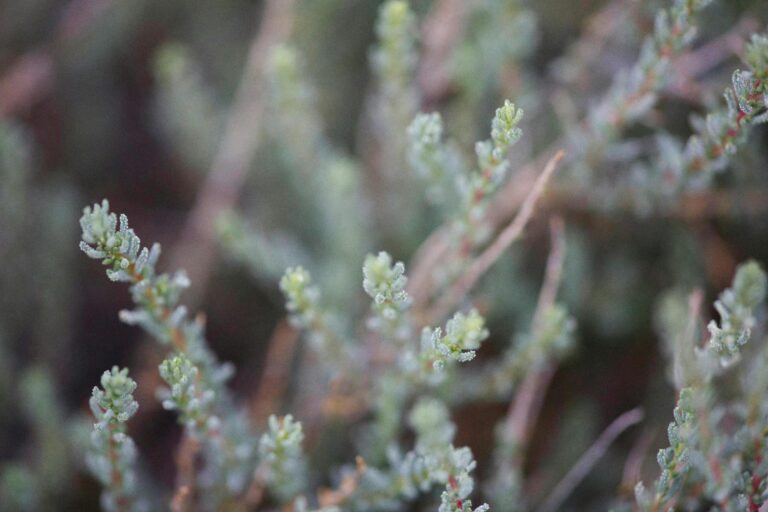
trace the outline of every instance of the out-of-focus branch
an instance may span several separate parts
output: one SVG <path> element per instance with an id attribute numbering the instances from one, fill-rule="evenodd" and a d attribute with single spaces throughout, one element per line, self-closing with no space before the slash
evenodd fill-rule
<path id="1" fill-rule="evenodd" d="M 554 216 L 550 221 L 550 234 L 551 246 L 547 262 L 543 284 L 538 298 L 537 305 L 534 315 L 533 322 L 534 329 L 538 327 L 546 311 L 552 307 L 555 303 L 560 283 L 562 279 L 562 274 L 564 265 L 566 244 L 565 237 L 565 225 L 563 219 L 558 216 Z"/>
<path id="2" fill-rule="evenodd" d="M 624 465 L 622 476 L 622 482 L 620 486 L 621 493 L 632 496 L 634 492 L 634 488 L 637 482 L 642 480 L 642 467 L 652 446 L 655 437 L 655 433 L 653 429 L 646 429 L 632 447 Z"/>
<path id="3" fill-rule="evenodd" d="M 489 208 L 486 218 L 486 222 L 490 229 L 495 229 L 509 220 L 520 207 L 537 175 L 537 170 L 552 157 L 557 148 L 566 146 L 564 139 L 558 139 L 531 161 L 517 170 L 505 186 L 499 191 Z M 693 52 L 681 56 L 676 59 L 674 68 L 679 77 L 668 89 L 673 93 L 682 94 L 675 84 L 682 82 L 689 83 L 739 50 L 743 43 L 737 40 L 751 29 L 753 21 L 746 20 L 731 32 Z M 411 273 L 409 292 L 417 304 L 429 297 L 431 289 L 430 270 L 438 260 L 446 256 L 446 252 L 450 249 L 446 236 L 447 230 L 445 225 L 438 228 L 429 236 L 418 250 L 410 265 Z M 682 198 L 679 216 L 687 216 L 711 215 L 728 206 L 719 200 L 712 201 L 694 196 Z M 602 40 L 611 33 L 592 28 L 595 23 L 599 25 L 600 20 L 609 19 L 611 13 L 623 6 L 621 1 L 609 5 L 594 17 L 593 22 L 589 24 L 584 36 L 585 40 L 595 40 L 586 45 L 593 51 L 597 48 L 602 48 Z M 757 197 L 747 202 L 759 209 L 762 201 Z M 572 190 L 558 198 L 558 194 L 553 194 L 553 201 L 562 202 L 564 195 L 573 194 Z M 580 199 L 569 202 L 575 206 Z"/>
<path id="4" fill-rule="evenodd" d="M 533 369 L 526 376 L 509 408 L 504 424 L 502 434 L 507 444 L 520 447 L 512 463 L 522 473 L 525 453 L 523 447 L 528 445 L 533 428 L 538 418 L 547 389 L 555 371 L 555 364 L 549 360 L 542 367 Z M 551 247 L 547 262 L 544 279 L 534 314 L 533 327 L 535 329 L 546 311 L 554 305 L 561 280 L 565 257 L 565 230 L 563 221 L 556 217 L 550 222 L 550 231 Z"/>
<path id="5" fill-rule="evenodd" d="M 176 466 L 177 470 L 176 481 L 176 488 L 173 495 L 171 503 L 171 510 L 174 512 L 186 512 L 190 511 L 194 500 L 194 487 L 196 476 L 196 460 L 200 447 L 200 443 L 187 434 L 184 434 L 176 454 Z"/>
<path id="6" fill-rule="evenodd" d="M 37 102 L 52 90 L 55 78 L 54 71 L 54 54 L 57 49 L 75 39 L 89 27 L 110 4 L 108 0 L 73 0 L 67 4 L 54 32 L 53 40 L 41 47 L 31 50 L 18 58 L 9 68 L 0 80 L 0 118 L 29 109 Z"/>
<path id="7" fill-rule="evenodd" d="M 641 408 L 635 408 L 623 414 L 613 421 L 582 456 L 561 481 L 557 485 L 538 509 L 539 512 L 549 512 L 558 510 L 565 500 L 582 480 L 587 476 L 598 460 L 604 456 L 610 446 L 618 436 L 630 427 L 642 421 L 644 414 Z"/>
<path id="8" fill-rule="evenodd" d="M 451 84 L 449 61 L 452 53 L 464 32 L 467 14 L 474 2 L 470 0 L 438 0 L 433 5 L 422 26 L 422 50 L 416 78 L 421 94 L 422 110 L 432 110 L 450 90 Z"/>
<path id="9" fill-rule="evenodd" d="M 291 326 L 287 321 L 283 320 L 276 327 L 270 340 L 265 359 L 263 372 L 258 386 L 251 400 L 250 409 L 251 418 L 256 425 L 263 424 L 279 403 L 289 382 L 290 365 L 294 355 L 299 337 L 299 332 Z"/>
<path id="10" fill-rule="evenodd" d="M 440 319 L 459 302 L 512 243 L 519 238 L 533 215 L 536 204 L 544 192 L 549 181 L 564 155 L 563 151 L 559 151 L 548 162 L 527 195 L 514 219 L 480 255 L 471 263 L 463 274 L 443 296 L 441 300 L 428 312 L 427 318 L 433 321 Z"/>
<path id="11" fill-rule="evenodd" d="M 258 32 L 251 45 L 241 80 L 229 113 L 220 145 L 215 155 L 206 180 L 198 193 L 197 199 L 171 257 L 172 265 L 185 267 L 193 284 L 188 301 L 197 302 L 205 291 L 215 259 L 215 221 L 220 213 L 234 205 L 258 146 L 261 118 L 264 107 L 262 71 L 269 49 L 287 37 L 292 27 L 296 0 L 267 0 Z"/>
<path id="12" fill-rule="evenodd" d="M 13 113 L 29 109 L 35 102 L 49 91 L 53 80 L 53 63 L 49 54 L 42 50 L 29 52 L 18 59 L 0 80 L 0 117 L 5 117 Z"/>

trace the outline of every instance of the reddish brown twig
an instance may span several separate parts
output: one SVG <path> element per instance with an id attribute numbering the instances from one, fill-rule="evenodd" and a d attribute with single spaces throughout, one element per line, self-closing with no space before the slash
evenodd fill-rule
<path id="1" fill-rule="evenodd" d="M 651 429 L 646 429 L 632 447 L 624 465 L 622 476 L 621 490 L 622 494 L 633 495 L 635 485 L 642 480 L 642 467 L 655 438 L 655 432 Z"/>
<path id="2" fill-rule="evenodd" d="M 190 213 L 171 257 L 173 267 L 185 267 L 193 285 L 188 301 L 193 304 L 198 301 L 206 288 L 215 258 L 215 224 L 217 216 L 234 205 L 258 146 L 261 117 L 263 109 L 263 81 L 261 77 L 263 66 L 270 48 L 287 37 L 291 29 L 294 16 L 295 0 L 267 0 L 259 30 L 251 45 L 237 92 L 229 113 L 223 135 L 206 180 L 198 193 L 195 205 Z"/>
<path id="3" fill-rule="evenodd" d="M 513 464 L 519 468 L 523 466 L 525 449 L 530 439 L 531 433 L 539 415 L 547 389 L 555 371 L 555 365 L 551 362 L 545 362 L 541 367 L 535 368 L 527 374 L 508 410 L 503 429 L 503 436 L 507 442 L 520 448 Z M 562 277 L 562 271 L 565 260 L 565 244 L 564 225 L 561 219 L 555 218 L 550 224 L 551 247 L 532 325 L 534 329 L 539 326 L 544 312 L 554 304 Z"/>
<path id="4" fill-rule="evenodd" d="M 559 509 L 565 500 L 582 480 L 587 476 L 598 460 L 604 456 L 610 446 L 618 436 L 630 427 L 642 421 L 644 415 L 641 408 L 636 408 L 622 414 L 610 424 L 555 487 L 538 509 L 539 512 L 551 512 Z"/>

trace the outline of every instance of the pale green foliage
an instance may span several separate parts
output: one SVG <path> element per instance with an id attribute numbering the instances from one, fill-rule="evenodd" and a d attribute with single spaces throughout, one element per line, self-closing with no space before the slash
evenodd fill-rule
<path id="1" fill-rule="evenodd" d="M 162 362 L 159 368 L 160 377 L 171 387 L 160 391 L 160 396 L 164 409 L 179 411 L 180 420 L 197 439 L 202 439 L 209 431 L 218 429 L 219 421 L 212 413 L 212 408 L 215 397 L 215 391 L 208 389 L 202 389 L 198 369 L 184 354 L 179 354 Z"/>
<path id="2" fill-rule="evenodd" d="M 652 493 L 639 483 L 636 489 L 636 500 L 641 510 L 649 511 L 666 510 L 670 505 L 687 509 L 707 499 L 723 504 L 722 510 L 755 510 L 763 501 L 765 471 L 759 446 L 764 440 L 764 427 L 759 405 L 765 392 L 765 381 L 750 371 L 751 378 L 745 381 L 744 388 L 747 397 L 761 396 L 758 403 L 750 399 L 747 406 L 742 403 L 720 403 L 716 401 L 714 378 L 722 376 L 726 367 L 735 366 L 756 322 L 756 311 L 764 299 L 766 288 L 766 275 L 755 262 L 748 262 L 738 268 L 731 287 L 723 292 L 715 305 L 721 317 L 720 326 L 714 320 L 709 324 L 710 340 L 704 351 L 697 348 L 694 339 L 698 332 L 688 327 L 696 318 L 677 322 L 670 316 L 676 311 L 680 314 L 682 307 L 672 298 L 666 298 L 663 333 L 672 343 L 675 383 L 688 386 L 681 389 L 674 413 L 674 421 L 668 427 L 669 447 L 660 450 L 657 458 L 661 471 Z"/>
<path id="3" fill-rule="evenodd" d="M 262 435 L 259 444 L 259 452 L 265 473 L 265 479 L 270 491 L 282 502 L 288 502 L 303 490 L 306 483 L 306 464 L 302 450 L 301 444 L 304 438 L 301 423 L 294 421 L 291 414 L 281 418 L 271 415 L 268 421 L 268 431 Z"/>
<path id="4" fill-rule="evenodd" d="M 749 339 L 751 331 L 756 322 L 755 313 L 756 308 L 763 302 L 766 292 L 766 276 L 764 272 L 756 262 L 749 262 L 739 267 L 735 276 L 732 287 L 724 291 L 714 305 L 721 318 L 719 326 L 714 319 L 709 323 L 708 329 L 711 336 L 709 349 L 717 354 L 726 365 L 737 359 L 742 347 Z"/>
<path id="5" fill-rule="evenodd" d="M 397 243 L 398 254 L 409 246 L 408 238 L 368 229 L 360 177 L 363 165 L 333 147 L 326 135 L 302 53 L 285 43 L 270 48 L 264 72 L 268 132 L 302 209 L 311 214 L 307 243 L 249 227 L 234 215 L 220 222 L 229 248 L 261 277 L 274 277 L 277 265 L 292 265 L 279 281 L 293 324 L 305 331 L 320 363 L 300 368 L 300 385 L 311 383 L 314 366 L 334 377 L 328 401 L 349 399 L 351 414 L 374 414 L 360 444 L 369 465 L 350 489 L 340 488 L 340 510 L 402 510 L 416 499 L 433 499 L 440 512 L 486 512 L 489 506 L 472 507 L 473 473 L 477 465 L 470 448 L 453 446 L 456 430 L 449 407 L 435 396 L 456 401 L 508 398 L 518 382 L 558 363 L 574 345 L 575 321 L 564 307 L 557 304 L 537 312 L 528 333 L 518 337 L 500 358 L 466 379 L 457 363 L 471 362 L 489 332 L 477 309 L 455 313 L 441 329 L 421 326 L 443 322 L 452 309 L 437 312 L 441 296 L 501 224 L 487 209 L 509 175 L 508 153 L 522 135 L 523 111 L 507 99 L 495 112 L 488 140 L 476 143 L 477 168 L 469 173 L 454 147 L 446 142 L 440 113 L 414 115 L 419 98 L 415 85 L 417 20 L 407 1 L 387 0 L 380 6 L 371 60 L 377 92 L 366 103 L 374 142 L 364 156 L 382 200 L 381 229 L 410 229 L 409 188 L 398 182 L 405 158 L 426 183 L 428 200 L 439 203 L 449 223 L 436 239 L 445 246 L 443 257 L 427 270 L 427 297 L 416 297 L 415 307 L 406 289 L 405 265 L 387 253 L 369 254 L 363 263 L 363 290 L 372 299 L 366 332 L 352 322 L 363 310 L 351 285 L 360 275 L 352 272 L 376 237 Z M 123 321 L 141 326 L 174 352 L 158 368 L 168 387 L 160 392 L 164 408 L 177 411 L 186 434 L 202 444 L 195 492 L 206 510 L 237 509 L 252 484 L 265 484 L 269 500 L 296 511 L 307 510 L 315 483 L 302 450 L 304 431 L 291 415 L 269 418 L 266 432 L 258 440 L 225 384 L 231 368 L 217 362 L 204 337 L 202 319 L 191 320 L 178 299 L 188 283 L 184 273 L 156 274 L 159 246 L 143 247 L 125 216 L 115 217 L 106 201 L 84 211 L 82 251 L 106 265 L 110 279 L 130 283 L 136 310 L 120 313 Z M 758 319 L 758 308 L 765 294 L 765 276 L 755 263 L 739 268 L 732 289 L 724 291 L 716 305 L 722 320 L 710 323 L 709 347 L 696 357 L 696 323 L 665 318 L 675 359 L 696 368 L 675 381 L 683 387 L 668 430 L 669 446 L 659 452 L 660 477 L 652 492 L 636 488 L 640 509 L 700 509 L 702 502 L 756 510 L 765 492 L 765 466 L 758 453 L 765 436 L 763 397 L 768 381 L 753 378 L 761 368 L 743 379 L 752 401 L 747 406 L 716 406 L 713 379 L 724 374 L 710 365 L 712 355 L 735 364 Z M 659 12 L 634 68 L 614 81 L 605 97 L 590 109 L 580 132 L 568 134 L 576 165 L 607 169 L 606 160 L 625 128 L 649 115 L 671 74 L 672 58 L 690 45 L 695 34 L 694 17 L 710 0 L 672 0 L 672 6 Z M 708 185 L 745 137 L 747 127 L 766 120 L 768 39 L 759 35 L 745 50 L 748 71 L 737 71 L 726 95 L 729 110 L 710 114 L 684 149 L 662 141 L 661 172 L 675 174 L 674 191 Z M 476 64 L 454 72 L 459 83 L 451 91 L 478 110 L 491 86 L 508 92 L 514 85 L 496 83 L 533 44 L 534 16 L 519 1 L 480 0 L 468 8 L 470 43 L 454 53 Z M 488 496 L 501 503 L 500 510 L 527 509 L 524 454 L 526 441 L 499 429 Z M 189 95 L 163 100 L 177 110 L 202 89 L 193 63 L 179 47 L 169 47 L 158 56 L 159 75 L 172 95 L 190 86 Z M 122 429 L 135 407 L 131 394 L 135 386 L 125 373 L 113 370 L 96 400 L 106 426 Z M 189 112 L 192 122 L 215 108 L 206 100 Z M 212 140 L 209 120 L 189 137 Z M 405 425 L 412 427 L 415 441 L 411 450 L 403 446 Z M 8 480 L 31 487 L 20 471 Z M 722 459 L 723 478 L 711 463 Z M 121 491 L 110 479 L 107 494 Z M 114 474 L 102 469 L 96 473 L 101 480 Z M 581 188 L 593 187 L 594 180 L 584 179 Z M 130 438 L 110 436 L 128 446 Z M 450 105 L 443 110 L 454 123 Z M 109 392 L 117 398 L 105 406 Z"/>
<path id="6" fill-rule="evenodd" d="M 479 171 L 472 175 L 464 199 L 469 215 L 478 215 L 472 208 L 499 188 L 506 176 L 509 166 L 506 156 L 511 146 L 517 142 L 522 135 L 522 131 L 518 126 L 523 117 L 524 112 L 508 100 L 505 100 L 504 104 L 497 109 L 491 125 L 491 139 L 477 143 L 475 149 Z"/>
<path id="7" fill-rule="evenodd" d="M 107 273 L 109 279 L 131 283 L 131 293 L 137 309 L 130 311 L 121 311 L 120 317 L 124 322 L 142 327 L 164 345 L 172 345 L 179 350 L 183 350 L 194 364 L 200 367 L 203 377 L 216 387 L 220 387 L 231 374 L 231 366 L 218 363 L 208 347 L 203 334 L 203 327 L 199 322 L 188 319 L 186 308 L 178 304 L 181 292 L 190 284 L 183 270 L 172 274 L 156 274 L 155 267 L 160 254 L 160 246 L 154 243 L 151 249 L 141 247 L 140 239 L 129 226 L 127 216 L 121 215 L 118 229 L 117 216 L 109 211 L 109 202 L 105 200 L 91 207 L 86 207 L 80 221 L 82 232 L 80 247 L 89 257 L 102 260 L 102 264 L 108 266 Z"/>
<path id="8" fill-rule="evenodd" d="M 433 482 L 446 485 L 441 495 L 440 512 L 473 510 L 471 504 L 467 499 L 475 484 L 470 474 L 477 467 L 469 448 L 453 448 L 452 442 L 455 432 L 455 427 L 451 421 L 446 406 L 440 401 L 433 399 L 421 399 L 414 407 L 409 416 L 409 423 L 416 433 L 417 437 L 415 453 L 424 459 L 427 472 Z M 487 510 L 487 504 L 475 509 L 479 512 Z"/>
<path id="9" fill-rule="evenodd" d="M 713 110 L 703 119 L 694 117 L 693 126 L 696 133 L 689 138 L 684 148 L 669 136 L 661 136 L 659 142 L 660 158 L 654 180 L 662 179 L 675 185 L 666 191 L 675 194 L 688 190 L 699 190 L 710 186 L 715 176 L 726 168 L 739 147 L 745 143 L 752 126 L 768 121 L 768 83 L 760 77 L 768 77 L 768 36 L 754 35 L 745 52 L 745 58 L 749 71 L 735 71 L 732 80 L 732 87 L 725 90 L 726 107 Z M 654 184 L 650 183 L 645 187 L 652 188 Z"/>
<path id="10" fill-rule="evenodd" d="M 431 361 L 434 368 L 440 371 L 449 361 L 466 362 L 473 360 L 482 341 L 488 337 L 488 331 L 485 327 L 485 319 L 473 308 L 466 315 L 458 311 L 446 324 L 445 335 L 439 327 L 432 330 L 426 329 L 422 334 L 422 346 L 424 351 L 422 356 Z"/>
<path id="11" fill-rule="evenodd" d="M 137 385 L 128 375 L 128 370 L 114 367 L 109 371 L 104 372 L 101 378 L 101 388 L 94 387 L 90 401 L 90 408 L 95 420 L 91 440 L 91 449 L 88 455 L 88 464 L 93 474 L 101 483 L 104 488 L 101 499 L 101 506 L 108 511 L 128 511 L 146 509 L 139 497 L 135 473 L 136 453 L 135 446 L 131 438 L 127 436 L 125 424 L 138 410 L 138 404 L 132 397 Z"/>
<path id="12" fill-rule="evenodd" d="M 188 320 L 185 306 L 178 305 L 180 293 L 190 283 L 182 271 L 174 275 L 156 274 L 155 265 L 160 253 L 159 245 L 154 244 L 151 250 L 142 247 L 139 238 L 129 226 L 126 215 L 120 215 L 119 228 L 116 215 L 110 212 L 108 203 L 105 199 L 101 204 L 86 208 L 80 222 L 83 231 L 81 249 L 90 257 L 102 260 L 111 279 L 131 283 L 131 292 L 137 310 L 121 312 L 120 318 L 127 323 L 140 325 L 163 345 L 173 347 L 177 353 L 160 366 L 161 374 L 172 388 L 164 395 L 165 405 L 180 412 L 182 421 L 190 435 L 203 441 L 205 468 L 200 474 L 199 485 L 206 490 L 204 501 L 207 508 L 215 508 L 235 494 L 243 491 L 255 463 L 255 442 L 242 412 L 234 405 L 233 400 L 224 384 L 233 372 L 231 365 L 219 363 L 209 348 L 204 336 L 202 320 Z"/>
<path id="13" fill-rule="evenodd" d="M 311 284 L 311 278 L 308 272 L 302 267 L 288 268 L 280 281 L 280 287 L 287 299 L 286 307 L 292 313 L 302 327 L 307 327 L 311 325 L 320 314 L 318 310 L 319 296 L 319 290 Z"/>
<path id="14" fill-rule="evenodd" d="M 363 289 L 374 301 L 373 306 L 377 313 L 386 319 L 391 320 L 401 311 L 407 307 L 410 301 L 405 289 L 407 282 L 404 263 L 400 262 L 392 263 L 392 257 L 387 253 L 382 251 L 375 255 L 369 254 L 366 258 L 363 265 Z"/>
<path id="15" fill-rule="evenodd" d="M 305 249 L 295 238 L 284 233 L 271 233 L 254 226 L 236 212 L 228 211 L 219 216 L 216 226 L 219 240 L 227 254 L 236 261 L 245 265 L 254 277 L 260 280 L 267 280 L 273 282 L 281 277 L 285 269 L 285 262 L 309 260 Z"/>
<path id="16" fill-rule="evenodd" d="M 392 448 L 388 454 L 390 470 L 386 471 L 370 468 L 364 473 L 360 486 L 355 493 L 355 505 L 351 510 L 402 510 L 402 500 L 412 500 L 421 492 L 427 492 L 436 485 L 444 486 L 441 497 L 441 510 L 453 510 L 462 501 L 466 506 L 457 510 L 472 510 L 470 501 L 466 499 L 473 490 L 474 481 L 471 475 L 476 466 L 471 450 L 467 447 L 455 448 L 452 443 L 455 432 L 455 426 L 450 419 L 449 412 L 445 404 L 435 398 L 422 398 L 416 402 L 408 417 L 408 423 L 416 434 L 415 448 L 404 455 Z M 486 511 L 485 505 L 473 510 Z"/>
<path id="17" fill-rule="evenodd" d="M 638 60 L 631 70 L 617 79 L 599 105 L 589 113 L 589 137 L 593 137 L 590 150 L 594 151 L 595 145 L 609 142 L 617 136 L 621 128 L 645 115 L 657 101 L 657 93 L 667 82 L 670 76 L 670 65 L 672 57 L 691 44 L 696 32 L 694 16 L 712 0 L 675 0 L 671 7 L 658 11 L 655 19 L 654 32 L 645 39 Z"/>
<path id="18" fill-rule="evenodd" d="M 372 67 L 378 76 L 385 96 L 393 97 L 409 88 L 412 73 L 416 63 L 417 56 L 415 49 L 416 21 L 407 1 L 401 0 L 389 0 L 381 6 L 376 26 L 376 35 L 378 39 L 378 46 L 371 56 Z"/>
<path id="19" fill-rule="evenodd" d="M 638 483 L 635 489 L 636 500 L 641 510 L 656 510 L 672 499 L 681 490 L 682 482 L 691 464 L 692 452 L 697 442 L 697 414 L 696 391 L 691 388 L 684 388 L 681 392 L 674 413 L 675 422 L 670 423 L 668 430 L 669 446 L 658 451 L 657 460 L 662 472 L 656 483 L 655 494 L 650 493 L 644 486 L 642 482 Z"/>

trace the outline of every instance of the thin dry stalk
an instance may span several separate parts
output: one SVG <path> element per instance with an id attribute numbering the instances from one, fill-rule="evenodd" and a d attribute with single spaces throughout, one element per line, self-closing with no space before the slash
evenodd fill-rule
<path id="1" fill-rule="evenodd" d="M 543 171 L 536 180 L 514 219 L 497 237 L 467 268 L 463 274 L 443 296 L 436 306 L 432 308 L 427 316 L 430 320 L 435 321 L 442 319 L 474 286 L 477 282 L 508 248 L 515 241 L 520 237 L 533 215 L 536 204 L 544 192 L 549 181 L 564 156 L 564 151 L 559 151 L 548 162 Z"/>
<path id="2" fill-rule="evenodd" d="M 627 457 L 622 474 L 621 492 L 629 495 L 633 494 L 636 483 L 642 480 L 642 467 L 653 444 L 655 436 L 654 429 L 646 429 L 635 443 L 631 449 Z"/>
<path id="3" fill-rule="evenodd" d="M 538 328 L 545 312 L 554 305 L 557 295 L 562 276 L 565 258 L 566 241 L 565 238 L 565 225 L 563 219 L 558 216 L 554 216 L 550 221 L 550 236 L 551 246 L 545 271 L 544 281 L 538 299 L 533 321 L 534 328 Z"/>
<path id="4" fill-rule="evenodd" d="M 589 473 L 597 462 L 604 456 L 608 449 L 618 436 L 630 427 L 642 421 L 644 414 L 642 408 L 636 408 L 624 413 L 612 422 L 569 471 L 566 475 L 555 487 L 548 497 L 538 508 L 538 512 L 551 512 L 559 509 L 564 502 L 577 486 Z"/>
<path id="5" fill-rule="evenodd" d="M 504 436 L 506 440 L 520 447 L 527 446 L 534 426 L 538 418 L 545 396 L 547 389 L 555 371 L 555 365 L 551 362 L 546 362 L 542 368 L 529 372 L 520 387 L 508 411 L 504 428 Z M 565 260 L 565 230 L 563 221 L 556 217 L 551 221 L 550 226 L 551 247 L 547 262 L 544 279 L 537 303 L 533 325 L 534 329 L 538 325 L 545 311 L 554 304 L 560 284 Z M 524 450 L 519 450 L 518 455 L 513 462 L 518 468 L 522 468 L 524 457 Z"/>

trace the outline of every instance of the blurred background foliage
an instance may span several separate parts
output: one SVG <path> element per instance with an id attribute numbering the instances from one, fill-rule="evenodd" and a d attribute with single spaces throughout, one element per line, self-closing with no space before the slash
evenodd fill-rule
<path id="1" fill-rule="evenodd" d="M 180 434 L 171 414 L 153 406 L 157 355 L 138 330 L 119 322 L 116 312 L 129 305 L 129 296 L 101 276 L 102 269 L 76 254 L 80 206 L 108 197 L 115 211 L 125 211 L 145 241 L 159 240 L 169 253 L 180 238 L 217 149 L 264 7 L 261 1 L 225 0 L 215 2 L 74 0 L 8 0 L 0 4 L 0 404 L 0 457 L 3 491 L 30 510 L 92 510 L 98 506 L 98 486 L 84 473 L 75 442 L 61 443 L 62 432 L 78 431 L 91 389 L 104 369 L 116 364 L 132 367 L 141 408 L 130 428 L 153 480 L 172 486 L 174 475 L 173 453 Z M 502 351 L 513 334 L 526 331 L 534 307 L 548 249 L 547 216 L 554 211 L 566 218 L 568 245 L 561 297 L 578 320 L 578 348 L 556 373 L 532 446 L 528 470 L 534 477 L 533 493 L 555 483 L 613 417 L 641 403 L 648 413 L 643 427 L 622 438 L 570 500 L 571 510 L 603 509 L 620 486 L 626 453 L 645 442 L 651 455 L 661 446 L 675 396 L 664 378 L 665 364 L 656 335 L 654 313 L 661 290 L 704 286 L 710 299 L 729 283 L 736 264 L 750 257 L 768 263 L 768 133 L 761 127 L 717 184 L 731 193 L 717 207 L 645 213 L 564 203 L 545 209 L 535 219 L 524 240 L 503 257 L 482 284 L 480 298 L 492 337 L 478 357 L 486 361 Z M 422 98 L 424 109 L 442 111 L 448 134 L 468 156 L 475 140 L 485 139 L 494 108 L 507 96 L 525 108 L 524 137 L 511 155 L 513 169 L 536 155 L 593 105 L 617 73 L 635 62 L 639 40 L 652 29 L 653 12 L 667 1 L 541 0 L 533 2 L 475 0 L 461 38 L 447 58 L 447 88 Z M 220 358 L 236 365 L 235 393 L 248 398 L 262 376 L 269 338 L 285 314 L 276 281 L 284 268 L 329 248 L 318 222 L 351 222 L 340 217 L 314 219 L 302 197 L 317 198 L 328 192 L 294 177 L 283 149 L 306 144 L 301 118 L 293 119 L 296 138 L 288 141 L 277 127 L 282 110 L 264 112 L 259 146 L 237 200 L 239 214 L 224 223 L 209 284 L 196 299 L 207 317 L 209 340 Z M 372 80 L 370 62 L 378 0 L 303 0 L 297 6 L 290 39 L 304 61 L 301 80 L 311 84 L 321 131 L 336 160 L 375 198 L 380 191 L 366 156 L 372 137 L 366 119 Z M 661 125 L 683 139 L 690 134 L 688 117 L 718 102 L 740 60 L 730 38 L 715 61 L 707 63 L 692 82 L 666 88 L 648 122 L 630 129 L 635 146 L 619 148 L 632 154 L 643 150 L 642 139 Z M 385 249 L 406 262 L 440 219 L 437 210 L 420 206 L 382 220 L 372 208 L 370 223 L 353 218 L 349 229 L 372 230 L 377 246 L 360 248 L 359 263 L 366 251 Z M 755 31 L 768 21 L 768 4 L 762 0 L 720 0 L 704 11 L 693 52 L 731 32 L 746 40 L 745 22 Z M 458 444 L 470 445 L 480 463 L 479 477 L 487 476 L 493 427 L 505 405 L 471 404 L 457 410 Z M 320 279 L 331 302 L 354 315 L 362 313 L 359 264 L 325 268 Z M 343 441 L 355 424 L 331 424 L 308 443 L 313 463 L 330 465 L 354 457 L 354 447 Z M 240 235 L 254 229 L 268 233 L 277 251 L 263 256 Z M 411 2 L 420 22 L 431 13 L 432 1 Z M 609 32 L 603 45 L 589 46 L 603 28 Z M 642 475 L 655 475 L 652 455 Z M 346 247 L 342 232 L 330 245 Z M 293 379 L 289 394 L 302 395 Z M 29 487 L 41 490 L 34 496 L 23 495 Z M 345 164 L 345 155 L 364 155 Z M 598 17 L 611 8 L 616 17 Z"/>

